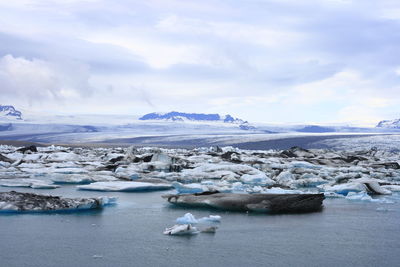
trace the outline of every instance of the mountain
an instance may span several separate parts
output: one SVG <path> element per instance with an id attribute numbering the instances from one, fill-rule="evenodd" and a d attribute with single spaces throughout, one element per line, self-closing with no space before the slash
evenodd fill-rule
<path id="1" fill-rule="evenodd" d="M 394 120 L 384 120 L 379 122 L 376 127 L 379 128 L 387 128 L 396 129 L 400 129 L 400 119 L 396 119 Z"/>
<path id="2" fill-rule="evenodd" d="M 0 105 L 0 118 L 3 117 L 3 118 L 12 119 L 22 120 L 22 113 L 14 108 L 13 106 L 9 105 Z"/>
<path id="3" fill-rule="evenodd" d="M 189 113 L 177 112 L 173 111 L 168 113 L 150 113 L 143 116 L 138 119 L 141 120 L 156 120 L 179 121 L 191 121 L 214 122 L 219 122 L 239 124 L 247 123 L 246 121 L 236 118 L 235 118 L 228 114 L 229 115 L 222 116 L 218 114 L 213 114 L 193 113 Z"/>

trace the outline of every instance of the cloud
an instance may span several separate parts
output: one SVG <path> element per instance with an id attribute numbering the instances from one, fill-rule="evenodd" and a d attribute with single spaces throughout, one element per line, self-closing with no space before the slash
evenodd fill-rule
<path id="1" fill-rule="evenodd" d="M 2 97 L 10 99 L 24 99 L 30 103 L 49 101 L 62 101 L 79 97 L 85 97 L 90 95 L 92 90 L 89 84 L 89 71 L 88 66 L 72 62 L 55 63 L 37 59 L 30 60 L 20 57 L 14 57 L 11 55 L 7 55 L 0 58 L 0 85 Z"/>
<path id="2" fill-rule="evenodd" d="M 267 0 L 263 1 L 206 0 L 202 1 L 154 0 L 81 1 L 75 0 L 24 0 L 20 1 L 1 1 L 0 6 L 0 49 L 1 67 L 0 81 L 2 97 L 11 103 L 33 103 L 40 101 L 43 108 L 60 101 L 75 112 L 129 112 L 139 114 L 155 110 L 209 111 L 234 114 L 249 120 L 282 122 L 331 121 L 352 119 L 362 121 L 390 118 L 398 116 L 400 73 L 400 59 L 395 56 L 400 48 L 399 3 L 391 0 L 373 1 L 308 0 L 290 1 Z M 52 105 L 56 111 L 67 109 L 62 105 Z M 356 107 L 365 111 L 355 112 Z"/>

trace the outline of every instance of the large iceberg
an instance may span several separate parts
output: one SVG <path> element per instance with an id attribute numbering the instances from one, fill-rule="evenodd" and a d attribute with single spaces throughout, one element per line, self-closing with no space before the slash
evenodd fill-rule
<path id="1" fill-rule="evenodd" d="M 39 212 L 64 211 L 85 210 L 102 208 L 103 206 L 115 203 L 116 199 L 107 197 L 93 198 L 64 198 L 57 196 L 51 196 L 11 191 L 12 192 L 0 192 L 0 212 Z"/>
<path id="2" fill-rule="evenodd" d="M 200 194 L 167 195 L 162 196 L 167 199 L 167 201 L 173 204 L 186 207 L 209 208 L 213 208 L 225 210 L 240 211 L 252 211 L 278 213 L 303 212 L 309 212 L 320 211 L 322 207 L 322 203 L 325 198 L 323 194 L 243 194 L 221 193 L 204 193 Z"/>

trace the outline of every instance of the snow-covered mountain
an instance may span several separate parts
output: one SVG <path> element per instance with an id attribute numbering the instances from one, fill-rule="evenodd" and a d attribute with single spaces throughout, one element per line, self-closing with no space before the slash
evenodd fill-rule
<path id="1" fill-rule="evenodd" d="M 14 108 L 13 106 L 9 105 L 0 105 L 0 118 L 2 118 L 14 120 L 22 120 L 22 113 Z"/>
<path id="2" fill-rule="evenodd" d="M 394 120 L 384 120 L 379 122 L 376 127 L 379 128 L 387 128 L 396 129 L 400 129 L 400 119 L 396 119 Z"/>
<path id="3" fill-rule="evenodd" d="M 212 122 L 219 122 L 239 124 L 248 123 L 241 119 L 235 118 L 228 114 L 223 116 L 216 114 L 191 113 L 176 112 L 174 111 L 167 113 L 149 113 L 139 118 L 139 120 L 153 120 L 176 121 L 189 121 Z"/>

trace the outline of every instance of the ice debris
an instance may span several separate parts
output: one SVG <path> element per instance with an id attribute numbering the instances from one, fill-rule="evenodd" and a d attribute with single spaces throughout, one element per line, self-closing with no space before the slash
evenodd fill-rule
<path id="1" fill-rule="evenodd" d="M 8 179 L 0 181 L 5 186 L 21 186 L 33 188 L 53 188 L 67 184 L 89 184 L 85 188 L 95 190 L 144 190 L 137 185 L 133 188 L 124 184 L 95 184 L 99 182 L 113 182 L 117 183 L 126 181 L 145 182 L 159 185 L 172 183 L 179 194 L 208 193 L 213 192 L 251 194 L 306 194 L 310 191 L 324 193 L 328 198 L 340 195 L 344 197 L 350 192 L 365 192 L 371 195 L 387 195 L 400 190 L 399 150 L 357 149 L 349 149 L 345 151 L 322 149 L 304 149 L 296 147 L 285 150 L 246 150 L 230 147 L 207 147 L 192 149 L 170 149 L 149 147 L 109 148 L 76 148 L 56 146 L 29 148 L 0 145 L 0 179 Z M 19 179 L 32 179 L 29 181 L 23 181 Z"/>

